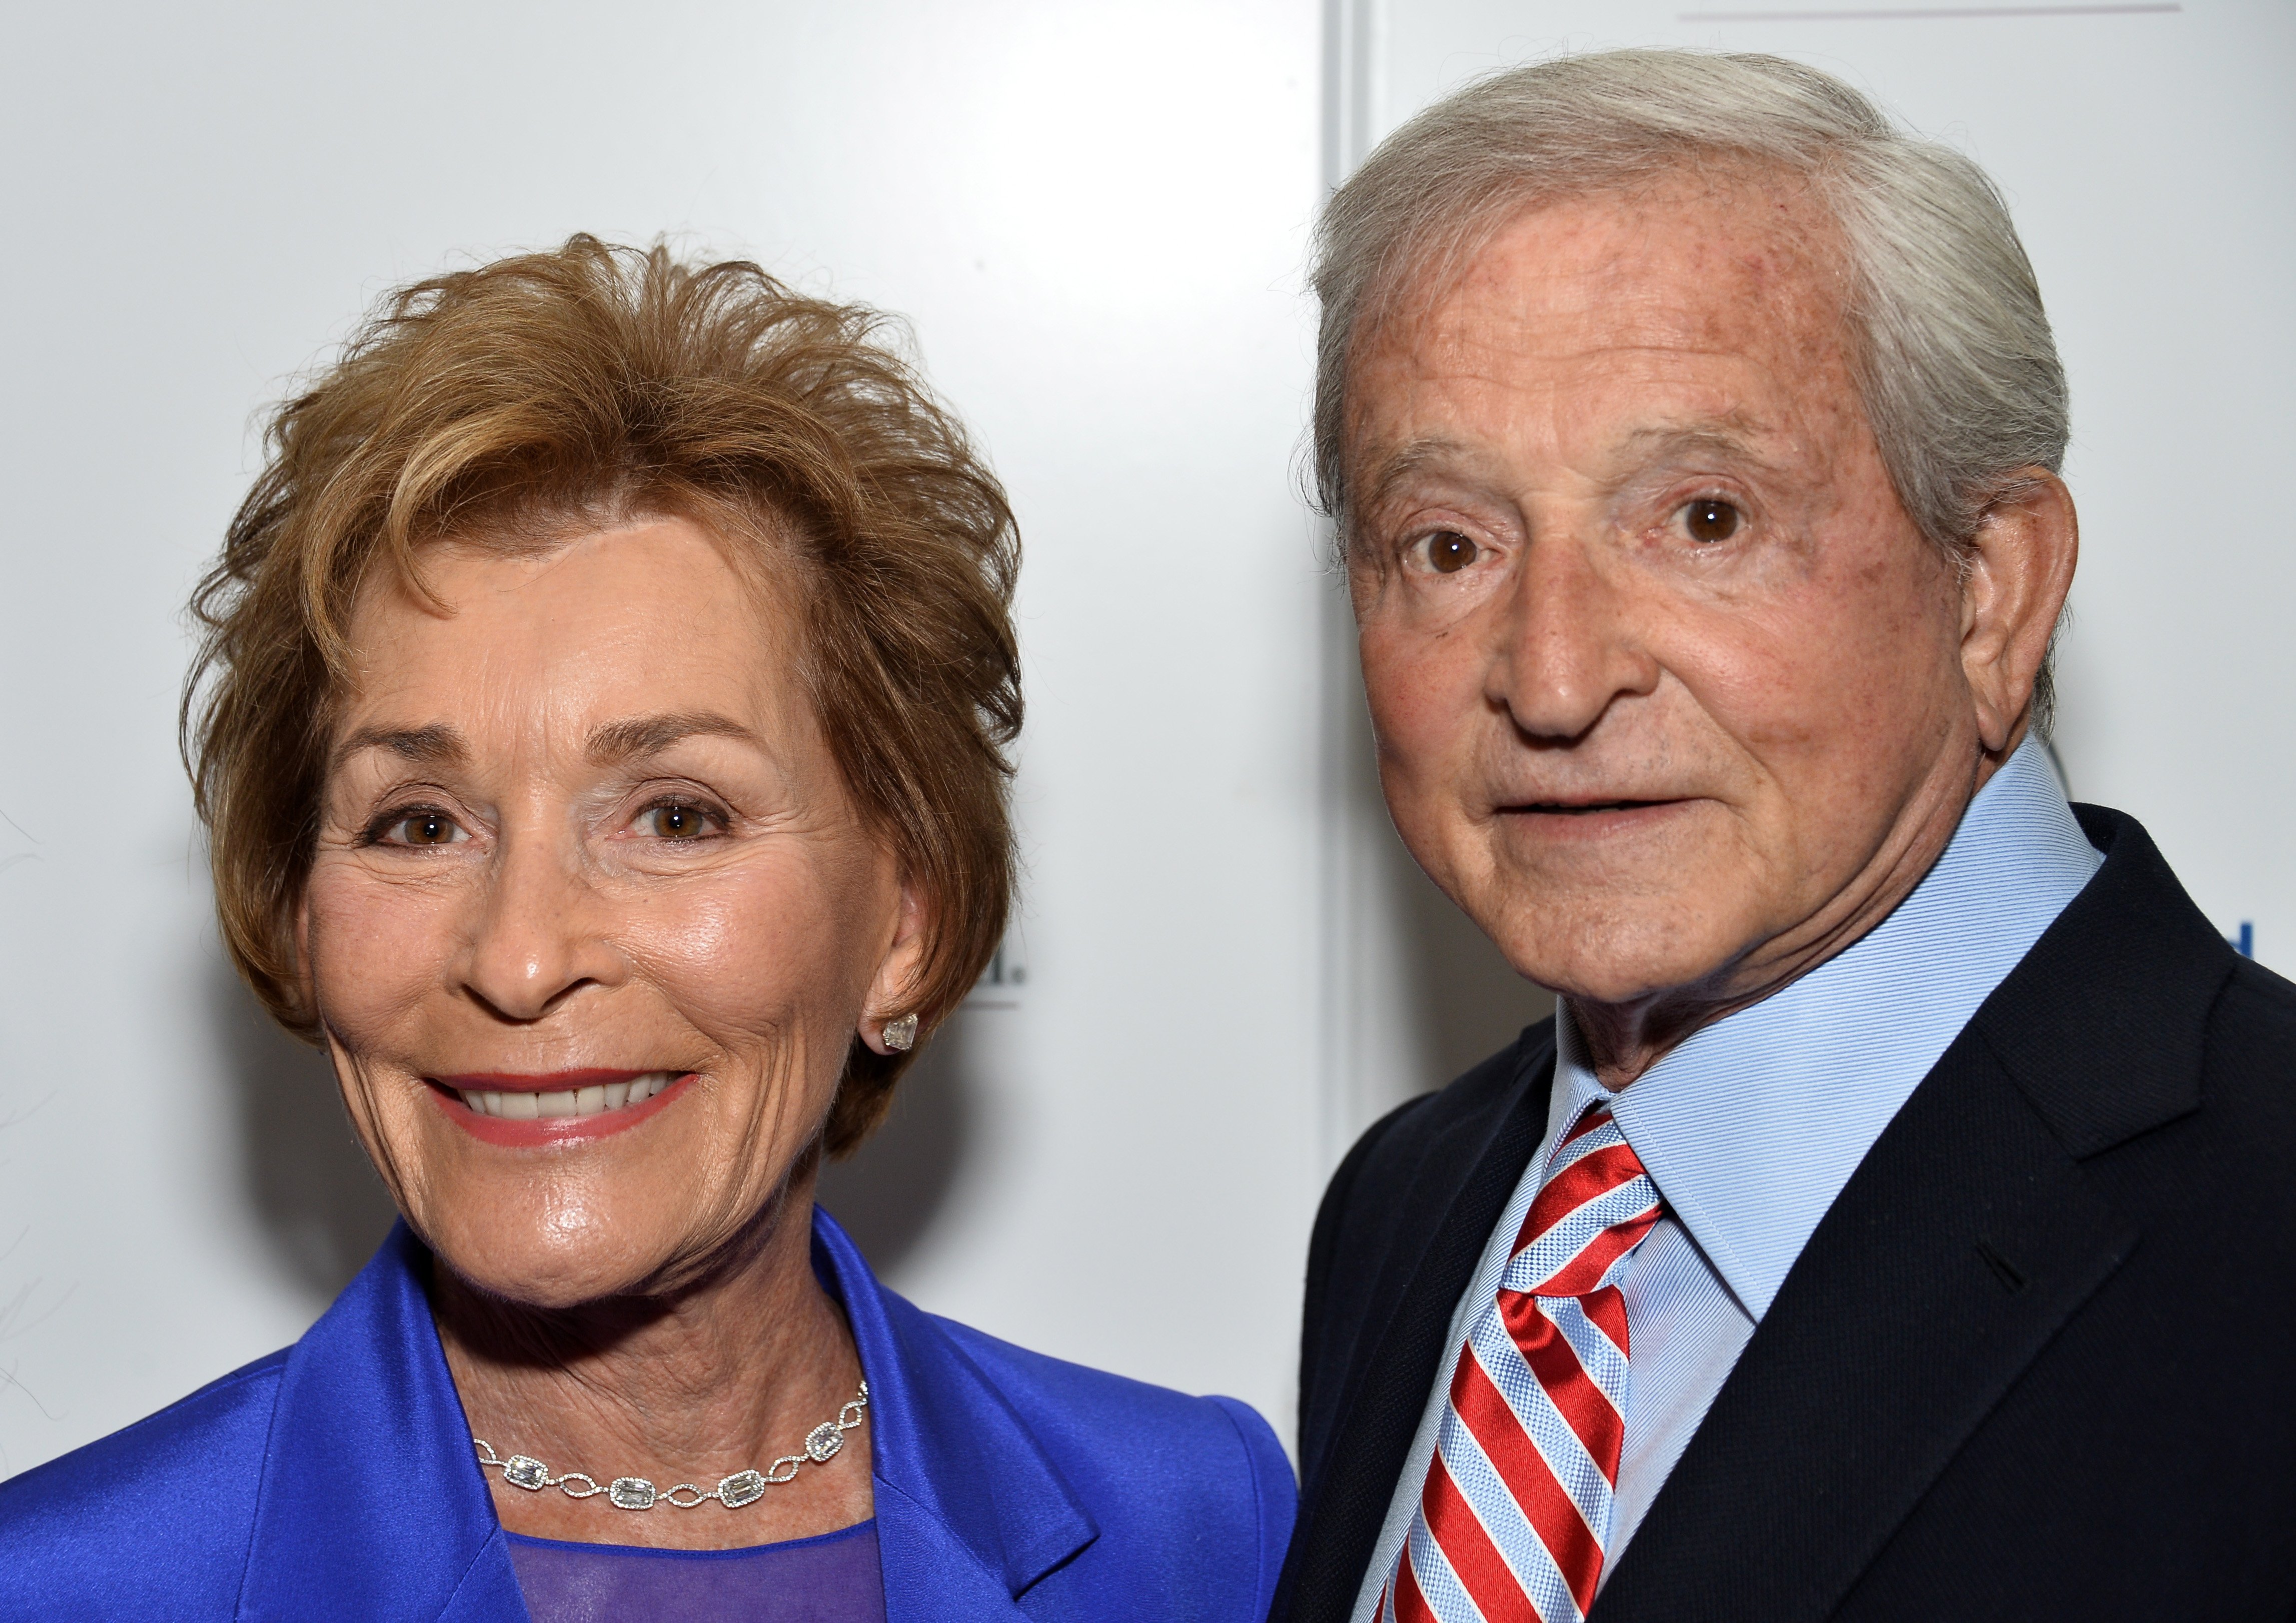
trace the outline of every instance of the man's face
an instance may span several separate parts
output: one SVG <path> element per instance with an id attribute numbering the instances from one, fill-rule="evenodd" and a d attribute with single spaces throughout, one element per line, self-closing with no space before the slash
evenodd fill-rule
<path id="1" fill-rule="evenodd" d="M 1841 306 L 1846 278 L 1836 232 L 1816 201 L 1785 180 L 1685 174 L 1637 193 L 1541 205 L 1511 222 L 1448 283 L 1407 290 L 1356 349 L 1347 457 L 1354 517 L 1351 578 L 1383 784 L 1398 830 L 1420 863 L 1530 979 L 1586 1002 L 1618 1004 L 1756 996 L 1837 949 L 1893 906 L 1943 847 L 1975 781 L 1978 730 L 1962 665 L 1963 594 L 1955 574 L 1900 509 L 1854 384 Z"/>

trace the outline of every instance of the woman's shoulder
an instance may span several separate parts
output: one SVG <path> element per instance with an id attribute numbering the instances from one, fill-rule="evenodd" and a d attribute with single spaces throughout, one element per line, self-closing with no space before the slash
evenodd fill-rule
<path id="1" fill-rule="evenodd" d="M 926 1315 L 1037 1429 L 1072 1433 L 1088 1452 L 1108 1454 L 1112 1464 L 1166 1477 L 1177 1463 L 1193 1460 L 1217 1475 L 1273 1470 L 1288 1486 L 1292 1471 L 1275 1430 L 1255 1408 L 1238 1398 L 1218 1396 L 1199 1397 L 1028 1349 L 953 1320 Z M 1152 1460 L 1143 1456 L 1141 1443 L 1153 1440 Z"/>
<path id="2" fill-rule="evenodd" d="M 1027 1349 L 924 1311 L 881 1284 L 833 1218 L 816 1213 L 816 1261 L 845 1307 L 870 1384 L 879 1526 L 888 1569 L 948 1602 L 938 1616 L 975 1616 L 950 1602 L 957 1585 L 986 1578 L 998 1594 L 982 1615 L 1004 1616 L 1004 1600 L 1028 1594 L 1029 1615 L 1050 1623 L 1119 1617 L 1152 1623 L 1259 1623 L 1270 1604 L 1296 1508 L 1293 1471 L 1271 1428 L 1250 1406 L 1229 1398 L 1197 1398 Z"/>
<path id="3" fill-rule="evenodd" d="M 835 1219 L 816 1209 L 815 1222 L 819 1257 L 853 1325 L 865 1368 L 888 1357 L 902 1369 L 914 1398 L 939 1414 L 940 1428 L 960 1425 L 980 1436 L 1017 1426 L 1030 1436 L 1084 1497 L 1119 1504 L 1190 1505 L 1199 1516 L 1217 1509 L 1229 1512 L 1228 1525 L 1277 1522 L 1287 1534 L 1297 1491 L 1291 1464 L 1273 1430 L 1255 1408 L 1235 1398 L 1190 1395 L 1025 1348 L 956 1321 L 928 1312 L 882 1284 Z"/>
<path id="4" fill-rule="evenodd" d="M 0 1544 L 10 1554 L 0 1565 L 0 1615 L 12 1619 L 150 1614 L 184 1618 L 230 1615 L 236 1603 L 254 1522 L 261 1465 L 287 1353 L 283 1350 L 239 1369 L 134 1424 L 0 1483 Z"/>
<path id="5" fill-rule="evenodd" d="M 1254 1407 L 1233 1397 L 1197 1397 L 1027 1349 L 959 1323 L 920 1313 L 1023 1423 L 1097 1529 L 1092 1550 L 1045 1578 L 1037 1599 L 1046 1616 L 1095 1616 L 1116 1594 L 1130 1595 L 1138 1617 L 1259 1618 L 1271 1600 L 1297 1508 L 1293 1469 L 1274 1430 Z M 1150 1593 L 1169 1588 L 1158 1605 Z"/>

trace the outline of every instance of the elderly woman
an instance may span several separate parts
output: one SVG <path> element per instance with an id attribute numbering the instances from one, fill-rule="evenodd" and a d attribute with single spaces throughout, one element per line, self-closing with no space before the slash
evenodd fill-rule
<path id="1" fill-rule="evenodd" d="M 863 311 L 796 296 L 747 264 L 703 266 L 584 239 L 402 291 L 272 427 L 269 458 L 195 604 L 208 634 L 186 709 L 188 748 L 230 952 L 274 1015 L 325 1047 L 357 1133 L 405 1217 L 375 1258 L 303 1339 L 120 1433 L 0 1486 L 0 1616 L 315 1619 L 1259 1619 L 1267 1607 L 1293 1509 L 1290 1467 L 1258 1414 L 1053 1361 L 922 1313 L 887 1291 L 812 1197 L 822 1157 L 849 1152 L 875 1126 L 914 1048 L 963 998 L 1002 934 L 1012 870 L 1004 752 L 1021 714 L 1009 605 L 1018 545 L 1000 487 Z"/>

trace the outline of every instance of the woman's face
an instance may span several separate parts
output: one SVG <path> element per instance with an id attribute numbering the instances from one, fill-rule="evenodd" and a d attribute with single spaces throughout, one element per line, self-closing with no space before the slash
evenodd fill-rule
<path id="1" fill-rule="evenodd" d="M 891 857 L 861 825 L 804 696 L 793 620 L 692 523 L 670 519 L 580 537 L 545 553 L 510 556 L 446 544 L 423 559 L 442 610 L 395 582 L 369 589 L 353 617 L 354 676 L 332 737 L 317 849 L 298 926 L 306 971 L 352 1119 L 399 1206 L 427 1241 L 465 1278 L 507 1299 L 550 1307 L 687 1283 L 728 1252 L 773 1200 L 824 1122 L 854 1036 L 892 1011 L 921 953 L 917 912 Z"/>

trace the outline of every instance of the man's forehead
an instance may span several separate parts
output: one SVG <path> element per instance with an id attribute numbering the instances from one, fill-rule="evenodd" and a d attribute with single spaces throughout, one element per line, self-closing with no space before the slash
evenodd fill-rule
<path id="1" fill-rule="evenodd" d="M 1373 321 L 1374 341 L 1439 364 L 1453 351 L 1501 345 L 1527 353 L 1565 357 L 1585 351 L 1715 348 L 1767 348 L 1779 341 L 1807 342 L 1812 328 L 1838 331 L 1848 284 L 1839 231 L 1817 199 L 1800 189 L 1784 193 L 1752 177 L 1734 185 L 1713 177 L 1688 176 L 1626 193 L 1560 199 L 1524 208 L 1493 228 L 1462 258 L 1439 258 L 1393 290 Z"/>
<path id="2" fill-rule="evenodd" d="M 1495 429 L 1593 430 L 1624 455 L 1678 447 L 1739 450 L 1808 410 L 1850 406 L 1854 399 L 1838 255 L 1824 242 L 1811 247 L 1809 222 L 1783 217 L 1760 188 L 1746 196 L 1703 184 L 1542 205 L 1514 217 L 1450 275 L 1399 289 L 1365 332 L 1350 380 L 1351 458 L 1371 486 L 1388 485 L 1421 469 L 1458 462 Z"/>

